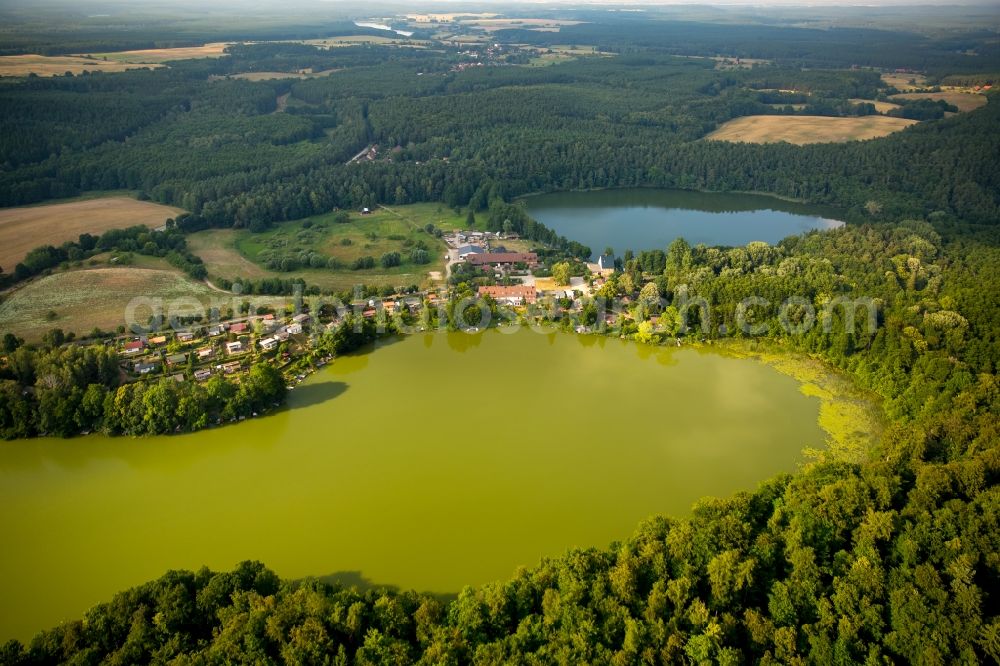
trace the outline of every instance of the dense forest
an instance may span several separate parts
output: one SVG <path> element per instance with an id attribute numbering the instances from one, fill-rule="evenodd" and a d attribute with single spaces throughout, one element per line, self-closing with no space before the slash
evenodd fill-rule
<path id="1" fill-rule="evenodd" d="M 159 201 L 188 209 L 211 226 L 262 227 L 334 209 L 431 200 L 483 210 L 491 200 L 546 190 L 636 186 L 759 191 L 841 206 L 852 220 L 891 219 L 940 211 L 973 222 L 993 222 L 999 215 L 997 105 L 955 117 L 929 121 L 880 140 L 811 146 L 731 144 L 699 140 L 725 120 L 750 114 L 808 113 L 834 115 L 872 112 L 847 101 L 855 96 L 875 97 L 890 91 L 873 71 L 807 71 L 779 66 L 737 71 L 716 71 L 713 61 L 671 57 L 651 52 L 576 61 L 542 68 L 499 66 L 452 71 L 467 56 L 451 51 L 372 47 L 321 50 L 301 44 L 238 46 L 230 58 L 174 64 L 171 69 L 26 80 L 0 89 L 5 131 L 0 141 L 0 205 L 20 205 L 90 190 L 136 189 Z M 303 80 L 249 81 L 232 78 L 233 72 L 259 70 L 296 71 L 307 66 L 317 71 L 340 69 L 336 74 Z M 774 89 L 801 89 L 807 100 L 804 110 L 775 102 Z M 902 116 L 937 118 L 947 110 L 935 104 L 904 105 Z M 382 158 L 372 162 L 345 164 L 356 152 L 371 144 L 380 145 Z M 285 112 L 276 113 L 278 98 L 287 94 Z"/>
<path id="2" fill-rule="evenodd" d="M 722 122 L 741 115 L 799 113 L 786 102 L 830 115 L 858 112 L 845 100 L 891 93 L 873 71 L 833 71 L 856 63 L 976 73 L 981 70 L 950 41 L 861 30 L 825 31 L 727 27 L 651 30 L 633 19 L 599 31 L 585 24 L 562 33 L 618 54 L 544 67 L 455 67 L 467 59 L 456 50 L 355 47 L 324 51 L 298 45 L 248 45 L 217 61 L 176 63 L 170 69 L 25 80 L 0 87 L 4 133 L 0 140 L 0 205 L 29 203 L 88 190 L 128 188 L 192 211 L 165 234 L 126 230 L 106 242 L 188 262 L 183 233 L 208 226 L 259 228 L 333 209 L 424 200 L 485 211 L 488 228 L 510 230 L 583 253 L 534 222 L 511 199 L 532 191 L 632 186 L 761 191 L 840 206 L 856 225 L 738 248 L 691 247 L 685 242 L 622 256 L 621 269 L 583 309 L 585 318 L 605 299 L 630 298 L 633 318 L 620 333 L 652 345 L 681 334 L 678 310 L 690 296 L 706 299 L 712 314 L 698 310 L 690 335 L 768 352 L 808 354 L 843 370 L 882 403 L 888 427 L 872 450 L 823 453 L 798 473 L 766 480 L 755 491 L 700 502 L 686 518 L 651 518 L 623 543 L 567 553 L 450 599 L 391 589 L 354 590 L 321 580 L 283 580 L 259 563 L 244 563 L 231 572 L 177 571 L 125 592 L 28 642 L 0 645 L 2 664 L 97 663 L 479 664 L 588 663 L 994 663 L 1000 660 L 1000 521 L 997 482 L 1000 471 L 1000 278 L 1000 132 L 1000 104 L 927 122 L 879 140 L 810 146 L 725 144 L 701 140 Z M 213 383 L 186 389 L 166 381 L 120 386 L 111 356 L 96 348 L 19 348 L 14 338 L 0 387 L 0 426 L 7 437 L 95 428 L 115 433 L 175 432 L 280 400 L 283 390 L 269 365 L 255 366 L 245 388 Z M 834 308 L 834 325 L 788 335 L 775 306 L 792 295 L 822 306 L 840 297 L 871 299 L 879 309 L 875 331 Z M 736 56 L 775 58 L 775 66 L 721 72 L 711 61 L 679 57 L 668 41 L 711 55 L 726 40 Z M 373 340 L 374 324 L 348 322 L 318 339 L 316 354 L 341 354 Z M 105 240 L 81 237 L 80 242 L 40 250 L 25 264 L 26 278 L 73 254 L 90 252 Z M 256 82 L 233 78 L 242 71 L 294 71 L 344 69 L 331 76 Z M 750 295 L 770 301 L 751 315 L 756 333 L 741 330 L 739 306 Z M 500 31 L 498 39 L 550 43 L 550 33 Z M 346 163 L 360 148 L 381 146 L 375 162 Z M 914 103 L 911 112 L 938 119 L 936 110 Z M 472 280 L 454 285 L 456 294 L 472 293 Z M 803 91 L 794 101 L 779 91 Z"/>
<path id="3" fill-rule="evenodd" d="M 41 433 L 64 437 L 93 431 L 132 436 L 188 432 L 267 411 L 285 400 L 286 386 L 280 372 L 266 363 L 255 363 L 238 385 L 218 375 L 203 384 L 192 382 L 179 383 L 166 376 L 150 382 L 121 383 L 117 350 L 100 347 L 58 346 L 62 341 L 58 334 L 45 349 L 21 347 L 8 353 L 8 362 L 0 373 L 0 437 L 7 439 L 31 437 Z"/>

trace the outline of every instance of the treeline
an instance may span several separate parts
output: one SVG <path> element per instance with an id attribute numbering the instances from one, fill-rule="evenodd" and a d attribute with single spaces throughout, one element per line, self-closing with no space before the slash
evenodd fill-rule
<path id="1" fill-rule="evenodd" d="M 6 284 L 22 281 L 70 262 L 79 262 L 100 253 L 107 252 L 133 253 L 166 258 L 170 264 L 197 280 L 203 280 L 207 275 L 207 271 L 200 257 L 193 255 L 188 249 L 184 234 L 169 221 L 166 231 L 156 231 L 140 225 L 123 229 L 111 229 L 98 236 L 87 233 L 81 234 L 76 241 L 68 241 L 57 247 L 50 245 L 37 247 L 28 252 L 24 259 L 16 265 L 12 273 L 2 276 Z"/>
<path id="2" fill-rule="evenodd" d="M 138 436 L 192 431 L 218 423 L 244 418 L 266 411 L 283 402 L 287 390 L 281 373 L 267 363 L 255 363 L 237 385 L 218 375 L 203 383 L 191 381 L 179 382 L 166 376 L 154 381 L 121 384 L 117 350 L 99 346 L 83 347 L 71 345 L 66 347 L 37 350 L 22 346 L 7 355 L 7 362 L 0 370 L 0 438 L 12 439 L 46 435 L 69 437 L 84 432 L 99 431 L 107 434 Z"/>
<path id="3" fill-rule="evenodd" d="M 536 221 L 528 215 L 523 205 L 505 203 L 502 199 L 496 198 L 491 203 L 489 207 L 489 215 L 487 219 L 487 229 L 494 232 L 515 233 L 525 238 L 539 242 L 561 251 L 573 257 L 589 258 L 591 254 L 590 248 L 579 243 L 560 236 L 544 225 Z"/>

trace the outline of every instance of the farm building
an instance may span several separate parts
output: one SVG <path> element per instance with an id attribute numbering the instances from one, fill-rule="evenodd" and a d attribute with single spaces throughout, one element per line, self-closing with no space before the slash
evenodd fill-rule
<path id="1" fill-rule="evenodd" d="M 478 292 L 479 296 L 490 296 L 499 303 L 513 305 L 532 304 L 536 302 L 537 298 L 537 292 L 533 286 L 480 286 Z"/>
<path id="2" fill-rule="evenodd" d="M 536 253 L 532 252 L 506 252 L 502 253 L 486 253 L 470 255 L 465 261 L 474 266 L 508 266 L 521 263 L 531 266 L 538 265 L 538 258 Z"/>
<path id="3" fill-rule="evenodd" d="M 479 246 L 471 245 L 466 245 L 458 248 L 457 252 L 459 259 L 464 260 L 468 258 L 469 256 L 477 254 L 484 254 L 485 250 Z"/>

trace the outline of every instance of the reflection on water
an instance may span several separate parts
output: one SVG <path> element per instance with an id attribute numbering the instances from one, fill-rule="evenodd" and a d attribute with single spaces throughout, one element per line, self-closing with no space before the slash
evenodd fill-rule
<path id="1" fill-rule="evenodd" d="M 561 235 L 589 246 L 596 256 L 609 246 L 621 254 L 628 248 L 636 251 L 666 248 L 676 237 L 683 237 L 691 244 L 739 246 L 757 240 L 774 243 L 786 237 L 816 229 L 828 229 L 842 226 L 832 208 L 796 203 L 759 195 L 723 193 L 708 193 L 677 190 L 629 189 L 555 193 L 525 198 L 529 214 Z"/>

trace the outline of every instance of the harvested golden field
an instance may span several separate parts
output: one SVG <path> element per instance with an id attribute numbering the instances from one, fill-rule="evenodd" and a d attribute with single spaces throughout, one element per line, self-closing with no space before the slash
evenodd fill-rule
<path id="1" fill-rule="evenodd" d="M 239 79 L 251 81 L 260 81 L 284 79 L 297 79 L 302 80 L 327 76 L 334 73 L 343 70 L 339 69 L 331 69 L 317 72 L 248 72 L 230 75 L 223 77 L 212 77 L 216 80 L 223 79 Z"/>
<path id="2" fill-rule="evenodd" d="M 440 23 L 453 22 L 463 18 L 469 19 L 484 18 L 493 18 L 500 15 L 492 13 L 458 12 L 456 13 L 439 13 L 417 14 L 406 14 L 404 18 L 417 23 Z"/>
<path id="3" fill-rule="evenodd" d="M 164 224 L 167 219 L 185 212 L 181 209 L 146 201 L 139 201 L 126 196 L 114 196 L 61 203 L 0 209 L 0 266 L 9 272 L 32 249 L 45 244 L 59 245 L 68 240 L 76 240 L 81 233 L 99 234 L 109 229 L 143 225 L 155 228 Z"/>
<path id="4" fill-rule="evenodd" d="M 705 138 L 711 140 L 737 142 L 760 143 L 786 142 L 800 145 L 812 143 L 839 142 L 877 138 L 903 129 L 917 121 L 907 119 L 873 116 L 844 118 L 819 116 L 796 116 L 764 115 L 737 118 L 727 122 Z"/>
<path id="5" fill-rule="evenodd" d="M 0 77 L 23 77 L 32 74 L 43 77 L 61 76 L 70 71 L 75 75 L 87 71 L 118 72 L 145 67 L 158 67 L 158 65 L 128 63 L 114 60 L 106 60 L 95 58 L 78 56 L 11 55 L 13 56 L 0 56 Z"/>
<path id="6" fill-rule="evenodd" d="M 232 305 L 232 297 L 212 290 L 205 285 L 193 281 L 176 271 L 126 267 L 87 269 L 53 274 L 30 282 L 11 293 L 0 306 L 0 318 L 4 332 L 12 332 L 28 340 L 38 340 L 47 331 L 54 327 L 84 335 L 97 327 L 110 331 L 125 322 L 127 305 L 135 298 L 163 299 L 164 311 L 183 314 L 178 302 L 171 303 L 172 299 L 194 299 L 205 308 L 218 303 L 223 309 Z M 149 315 L 149 307 L 136 309 L 136 315 L 144 320 Z"/>
<path id="7" fill-rule="evenodd" d="M 894 109 L 899 108 L 900 105 L 887 102 L 873 100 L 869 100 L 857 98 L 848 99 L 853 104 L 872 104 L 878 113 L 885 113 Z"/>
<path id="8" fill-rule="evenodd" d="M 960 112 L 966 112 L 974 110 L 986 105 L 987 101 L 986 96 L 980 94 L 954 91 L 941 91 L 943 92 L 919 93 L 905 93 L 892 96 L 893 99 L 920 99 L 943 100 L 952 105 L 956 106 Z"/>
<path id="9" fill-rule="evenodd" d="M 333 48 L 351 46 L 362 44 L 395 45 L 411 48 L 424 48 L 431 43 L 427 40 L 420 40 L 397 35 L 392 36 L 370 35 L 349 35 L 343 36 L 304 40 L 296 40 L 292 43 L 298 43 L 310 45 L 322 48 Z"/>
<path id="10" fill-rule="evenodd" d="M 105 58 L 125 63 L 133 63 L 154 64 L 177 60 L 218 57 L 226 55 L 224 50 L 233 43 L 225 42 L 219 42 L 205 44 L 201 46 L 138 50 L 92 54 L 89 55 L 96 58 Z"/>
<path id="11" fill-rule="evenodd" d="M 557 31 L 563 26 L 579 25 L 582 21 L 533 18 L 492 18 L 486 19 L 459 20 L 462 25 L 488 32 L 516 28 Z"/>

